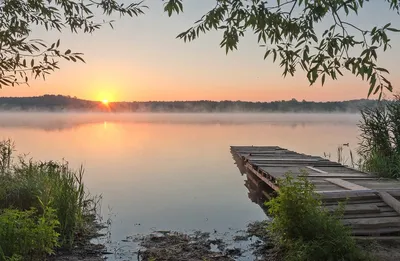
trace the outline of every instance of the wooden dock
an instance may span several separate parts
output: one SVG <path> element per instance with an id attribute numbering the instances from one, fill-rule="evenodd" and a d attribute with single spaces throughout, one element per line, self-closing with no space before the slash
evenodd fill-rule
<path id="1" fill-rule="evenodd" d="M 385 179 L 363 172 L 348 167 L 321 157 L 302 154 L 275 146 L 232 146 L 231 151 L 237 163 L 240 172 L 247 175 L 246 186 L 249 190 L 249 199 L 259 204 L 260 196 L 267 198 L 279 190 L 277 180 L 289 172 L 295 177 L 306 176 L 315 186 L 316 192 L 320 194 L 324 205 L 328 210 L 333 211 L 337 208 L 339 202 L 347 200 L 345 211 L 342 221 L 346 225 L 351 226 L 353 236 L 377 236 L 400 235 L 400 181 Z"/>

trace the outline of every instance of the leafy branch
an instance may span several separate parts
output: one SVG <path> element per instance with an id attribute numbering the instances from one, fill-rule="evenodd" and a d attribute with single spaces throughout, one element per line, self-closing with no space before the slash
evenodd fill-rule
<path id="1" fill-rule="evenodd" d="M 211 30 L 223 31 L 222 40 L 219 45 L 227 52 L 238 49 L 238 44 L 245 32 L 250 31 L 258 36 L 258 42 L 261 47 L 266 48 L 264 59 L 272 55 L 273 62 L 280 60 L 280 65 L 283 69 L 283 76 L 294 75 L 299 67 L 306 72 L 310 85 L 314 84 L 320 79 L 323 86 L 328 76 L 334 80 L 343 75 L 342 69 L 369 82 L 368 96 L 379 93 L 380 98 L 384 90 L 392 91 L 393 87 L 387 76 L 388 70 L 378 65 L 378 50 L 386 51 L 390 46 L 389 34 L 400 32 L 398 28 L 391 27 L 390 22 L 382 27 L 376 26 L 369 30 L 361 28 L 357 25 L 348 22 L 345 18 L 350 15 L 357 15 L 368 0 L 280 0 L 272 1 L 250 0 L 216 0 L 216 6 L 197 21 L 187 30 L 178 35 L 177 38 L 190 42 Z M 165 3 L 165 9 L 170 16 L 183 11 L 182 0 L 170 0 Z M 381 0 L 393 11 L 399 14 L 400 6 L 400 0 Z M 315 26 L 323 21 L 331 23 L 322 34 L 317 33 Z M 360 48 L 362 53 L 356 54 Z"/>
<path id="2" fill-rule="evenodd" d="M 74 62 L 80 61 L 84 62 L 81 53 L 76 53 L 69 50 L 60 51 L 60 40 L 55 43 L 49 44 L 41 40 L 29 39 L 33 25 L 41 27 L 48 31 L 53 30 L 61 31 L 68 28 L 74 33 L 92 33 L 99 29 L 104 25 L 107 24 L 113 27 L 113 21 L 95 21 L 99 18 L 93 14 L 95 10 L 101 10 L 104 16 L 109 16 L 115 13 L 124 16 L 126 15 L 132 17 L 141 15 L 147 7 L 141 2 L 126 4 L 113 0 L 84 0 L 78 1 L 64 0 L 31 1 L 17 0 L 3 1 L 0 5 L 0 88 L 3 86 L 14 86 L 14 85 L 28 82 L 30 72 L 32 77 L 44 77 L 58 68 L 59 59 L 63 59 Z"/>

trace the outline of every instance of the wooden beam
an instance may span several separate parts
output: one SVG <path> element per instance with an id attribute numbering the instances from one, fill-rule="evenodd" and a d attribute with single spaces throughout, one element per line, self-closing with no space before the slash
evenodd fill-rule
<path id="1" fill-rule="evenodd" d="M 380 211 L 379 207 L 375 204 L 349 204 L 351 205 L 346 205 L 344 210 L 344 214 L 356 214 L 375 213 L 379 213 Z M 330 206 L 324 207 L 330 212 L 334 212 L 337 208 L 338 210 L 338 205 L 333 205 L 335 206 Z"/>
<path id="2" fill-rule="evenodd" d="M 362 178 L 367 177 L 363 174 L 348 174 L 334 173 L 330 173 L 328 174 L 315 174 L 303 175 L 299 175 L 300 177 L 325 178 Z"/>
<path id="3" fill-rule="evenodd" d="M 388 227 L 384 228 L 375 228 L 357 229 L 352 229 L 351 233 L 352 233 L 353 236 L 367 236 L 371 237 L 371 236 L 375 237 L 383 234 L 387 234 L 396 233 L 400 232 L 400 227 Z"/>
<path id="4" fill-rule="evenodd" d="M 352 190 L 369 190 L 369 188 L 364 187 L 342 179 L 338 178 L 326 178 L 325 180 L 331 183 L 347 189 Z"/>
<path id="5" fill-rule="evenodd" d="M 396 241 L 400 242 L 400 236 L 382 236 L 378 237 L 368 236 L 369 237 L 361 236 L 357 236 L 353 238 L 357 240 L 377 241 Z"/>
<path id="6" fill-rule="evenodd" d="M 318 194 L 321 195 L 323 201 L 335 201 L 346 200 L 347 198 L 350 200 L 360 200 L 375 199 L 379 199 L 379 197 L 374 190 L 338 190 L 334 191 L 317 191 Z"/>
<path id="7" fill-rule="evenodd" d="M 400 202 L 391 195 L 388 193 L 384 191 L 379 191 L 378 193 L 380 197 L 381 197 L 383 201 L 391 207 L 398 213 L 400 214 Z"/>
<path id="8" fill-rule="evenodd" d="M 343 224 L 351 226 L 354 229 L 368 229 L 366 228 L 374 229 L 385 228 L 389 228 L 393 227 L 400 228 L 400 217 L 398 216 L 396 217 L 382 217 L 372 218 L 352 219 L 348 219 L 342 220 Z"/>
<path id="9" fill-rule="evenodd" d="M 349 196 L 355 195 L 374 194 L 379 197 L 376 195 L 377 191 L 369 189 L 366 190 L 343 190 L 325 191 L 319 191 L 316 193 L 323 195 L 338 195 L 340 194 L 344 196 L 344 197 Z"/>
<path id="10" fill-rule="evenodd" d="M 386 212 L 370 213 L 352 214 L 346 214 L 340 218 L 344 220 L 347 219 L 352 219 L 369 218 L 373 218 L 392 217 L 398 217 L 399 215 L 398 213 L 394 211 L 389 211 L 391 212 Z"/>
<path id="11" fill-rule="evenodd" d="M 284 162 L 296 162 L 294 163 L 301 162 L 299 163 L 306 162 L 324 162 L 324 161 L 307 157 L 301 158 L 276 158 L 268 157 L 270 158 L 252 157 L 251 156 L 246 158 L 251 161 L 260 161 L 267 162 L 271 161 Z"/>
<path id="12" fill-rule="evenodd" d="M 269 180 L 263 176 L 257 171 L 253 168 L 251 164 L 247 163 L 246 162 L 246 167 L 259 178 L 263 181 L 269 186 L 276 191 L 279 191 L 279 187 L 271 181 Z"/>
<path id="13" fill-rule="evenodd" d="M 316 172 L 318 172 L 324 174 L 328 174 L 328 172 L 309 166 L 307 166 L 305 167 Z"/>

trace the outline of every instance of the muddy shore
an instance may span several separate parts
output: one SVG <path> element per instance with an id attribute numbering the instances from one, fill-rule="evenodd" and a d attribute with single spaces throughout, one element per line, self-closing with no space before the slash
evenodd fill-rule
<path id="1" fill-rule="evenodd" d="M 77 243 L 72 251 L 58 251 L 56 255 L 50 258 L 51 261 L 99 261 L 120 259 L 123 260 L 156 261 L 222 261 L 245 260 L 282 261 L 278 251 L 269 240 L 266 230 L 267 221 L 250 223 L 245 230 L 237 231 L 230 235 L 197 231 L 190 233 L 185 233 L 173 231 L 154 231 L 150 234 L 144 235 L 129 236 L 122 240 L 125 244 L 138 246 L 138 249 L 121 254 L 117 257 L 112 251 L 107 251 L 105 244 L 95 244 L 91 242 L 92 237 L 105 236 L 99 232 L 105 227 L 96 226 L 96 233 Z M 367 251 L 375 260 L 384 261 L 396 261 L 400 260 L 400 240 L 390 239 L 376 241 L 371 239 L 357 240 L 358 245 L 365 251 Z"/>

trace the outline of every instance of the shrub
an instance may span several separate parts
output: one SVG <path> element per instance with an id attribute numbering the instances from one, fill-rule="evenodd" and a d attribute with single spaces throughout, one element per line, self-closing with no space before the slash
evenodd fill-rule
<path id="1" fill-rule="evenodd" d="M 40 258 L 47 254 L 52 254 L 56 246 L 58 246 L 58 237 L 59 235 L 55 230 L 59 224 L 54 209 L 47 208 L 39 215 L 36 209 L 21 211 L 13 209 L 5 209 L 0 215 L 0 260 L 23 260 L 36 258 Z"/>
<path id="2" fill-rule="evenodd" d="M 306 178 L 293 179 L 288 173 L 285 178 L 279 181 L 280 190 L 277 197 L 266 203 L 269 208 L 269 212 L 273 219 L 267 229 L 271 238 L 277 246 L 281 247 L 283 252 L 284 260 L 302 261 L 339 260 L 366 260 L 356 245 L 350 234 L 350 230 L 342 224 L 339 218 L 343 211 L 343 206 L 338 208 L 338 211 L 332 214 L 323 208 L 321 201 L 315 193 L 313 184 Z"/>

